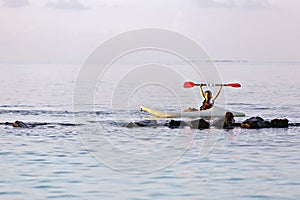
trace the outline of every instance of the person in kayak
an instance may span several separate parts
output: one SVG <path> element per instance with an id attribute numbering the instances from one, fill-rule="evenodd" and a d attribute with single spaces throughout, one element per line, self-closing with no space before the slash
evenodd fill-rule
<path id="1" fill-rule="evenodd" d="M 201 96 L 204 100 L 203 99 L 202 106 L 201 105 L 200 110 L 204 110 L 212 108 L 214 103 L 216 99 L 219 95 L 221 91 L 222 87 L 222 85 L 220 85 L 218 90 L 215 96 L 213 98 L 212 96 L 212 92 L 209 90 L 205 90 L 207 91 L 203 92 L 202 83 L 200 86 L 200 92 Z"/>
<path id="2" fill-rule="evenodd" d="M 219 95 L 221 91 L 222 87 L 222 85 L 220 85 L 218 90 L 215 96 L 212 97 L 212 92 L 209 90 L 207 90 L 204 92 L 202 87 L 204 86 L 201 84 L 200 85 L 200 94 L 203 99 L 204 99 L 201 106 L 199 110 L 201 111 L 202 110 L 206 110 L 212 108 L 216 99 Z M 198 111 L 198 109 L 194 108 L 188 108 L 183 111 L 185 112 Z"/>

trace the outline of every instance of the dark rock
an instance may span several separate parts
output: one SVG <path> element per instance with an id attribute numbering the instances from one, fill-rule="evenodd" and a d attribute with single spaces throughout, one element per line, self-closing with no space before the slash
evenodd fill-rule
<path id="1" fill-rule="evenodd" d="M 12 126 L 14 124 L 10 122 L 5 122 L 4 125 L 7 125 Z"/>
<path id="2" fill-rule="evenodd" d="M 274 128 L 287 128 L 289 124 L 288 125 L 289 120 L 285 118 L 283 119 L 275 119 L 271 120 L 271 126 Z"/>
<path id="3" fill-rule="evenodd" d="M 130 128 L 139 126 L 135 123 L 133 122 L 131 122 L 123 126 L 129 128 Z"/>
<path id="4" fill-rule="evenodd" d="M 193 129 L 208 129 L 210 126 L 210 124 L 206 121 L 203 119 L 196 119 L 198 120 L 194 120 L 190 122 L 190 127 Z"/>
<path id="5" fill-rule="evenodd" d="M 157 125 L 157 121 L 155 120 L 142 120 L 144 121 L 135 122 L 133 123 L 137 124 L 137 126 L 143 127 L 148 126 L 152 126 Z"/>
<path id="6" fill-rule="evenodd" d="M 241 127 L 241 123 L 233 123 L 229 125 L 224 125 L 223 128 L 226 129 L 233 129 L 237 127 Z"/>
<path id="7" fill-rule="evenodd" d="M 130 128 L 135 127 L 142 127 L 151 126 L 155 126 L 157 125 L 157 121 L 155 120 L 142 120 L 144 121 L 135 122 L 131 122 L 125 125 L 124 127 Z"/>
<path id="8" fill-rule="evenodd" d="M 178 128 L 183 127 L 188 125 L 183 121 L 172 120 L 168 122 L 164 125 L 167 126 L 170 128 Z"/>
<path id="9" fill-rule="evenodd" d="M 271 127 L 271 123 L 269 121 L 265 121 L 263 118 L 259 117 L 252 117 L 248 119 L 246 119 L 243 123 L 242 121 L 241 128 L 257 129 L 264 128 L 269 128 Z"/>
<path id="10" fill-rule="evenodd" d="M 264 121 L 266 127 L 264 128 L 271 128 L 272 127 L 271 122 L 267 121 Z"/>
<path id="11" fill-rule="evenodd" d="M 289 128 L 290 126 L 295 127 L 300 127 L 300 123 L 288 123 Z"/>
<path id="12" fill-rule="evenodd" d="M 28 125 L 21 121 L 16 121 L 11 125 L 14 127 L 27 128 L 28 128 Z"/>

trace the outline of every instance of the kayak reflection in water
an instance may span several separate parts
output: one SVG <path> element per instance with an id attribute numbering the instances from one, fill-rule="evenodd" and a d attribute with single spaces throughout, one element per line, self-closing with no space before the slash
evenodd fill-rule
<path id="1" fill-rule="evenodd" d="M 218 90 L 215 96 L 212 97 L 212 92 L 209 90 L 205 90 L 207 91 L 203 92 L 203 87 L 202 89 L 203 85 L 201 83 L 200 86 L 200 94 L 203 99 L 204 99 L 202 103 L 202 105 L 199 110 L 204 110 L 212 108 L 216 99 L 219 95 L 221 91 L 222 87 L 222 85 L 220 85 Z M 183 111 L 185 112 L 198 111 L 198 109 L 194 108 L 188 108 Z"/>

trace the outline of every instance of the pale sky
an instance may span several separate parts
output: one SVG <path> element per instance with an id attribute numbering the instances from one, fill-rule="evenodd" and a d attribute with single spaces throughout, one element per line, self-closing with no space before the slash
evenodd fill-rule
<path id="1" fill-rule="evenodd" d="M 11 0 L 10 0 L 0 0 L 0 62 L 19 63 L 81 63 L 88 57 L 89 53 L 104 41 L 119 33 L 139 28 L 149 27 L 166 28 L 187 35 L 201 45 L 214 60 L 222 59 L 235 60 L 266 61 L 300 61 L 300 0 L 294 0 Z"/>

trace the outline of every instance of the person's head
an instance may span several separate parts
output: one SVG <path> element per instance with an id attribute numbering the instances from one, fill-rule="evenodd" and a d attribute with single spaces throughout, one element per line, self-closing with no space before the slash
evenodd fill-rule
<path id="1" fill-rule="evenodd" d="M 208 100 L 212 98 L 212 94 L 210 90 L 206 90 L 204 94 L 205 99 Z"/>

